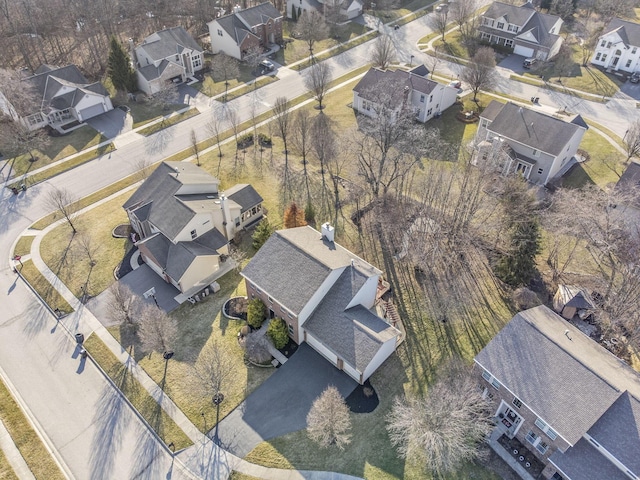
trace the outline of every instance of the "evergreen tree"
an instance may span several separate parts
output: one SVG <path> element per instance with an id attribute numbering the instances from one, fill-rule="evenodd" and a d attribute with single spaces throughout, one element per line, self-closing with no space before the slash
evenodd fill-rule
<path id="1" fill-rule="evenodd" d="M 275 318 L 271 320 L 267 329 L 267 333 L 273 342 L 276 349 L 281 349 L 285 347 L 289 341 L 288 328 L 286 324 L 281 318 Z"/>
<path id="2" fill-rule="evenodd" d="M 294 201 L 289 206 L 284 213 L 284 222 L 285 228 L 293 228 L 307 225 L 305 218 L 305 214 L 304 210 L 300 209 Z"/>
<path id="3" fill-rule="evenodd" d="M 268 219 L 264 217 L 257 226 L 252 236 L 252 245 L 254 249 L 258 250 L 268 239 L 273 233 L 275 229 L 271 225 Z"/>
<path id="4" fill-rule="evenodd" d="M 511 245 L 510 251 L 501 258 L 496 267 L 496 273 L 498 277 L 506 283 L 514 287 L 527 286 L 535 274 L 536 270 L 536 255 L 540 253 L 541 245 L 540 231 L 537 217 L 530 220 L 515 224 L 512 229 L 510 241 Z"/>
<path id="5" fill-rule="evenodd" d="M 113 36 L 110 43 L 110 48 L 108 60 L 108 73 L 115 88 L 119 91 L 125 91 L 132 92 L 137 90 L 137 83 L 136 74 L 131 66 L 129 56 L 118 40 Z"/>

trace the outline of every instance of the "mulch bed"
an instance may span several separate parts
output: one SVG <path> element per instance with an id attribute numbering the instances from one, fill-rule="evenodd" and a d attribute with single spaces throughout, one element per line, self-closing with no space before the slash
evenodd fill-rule
<path id="1" fill-rule="evenodd" d="M 118 280 L 122 278 L 129 273 L 133 271 L 131 265 L 130 260 L 132 256 L 138 249 L 134 246 L 135 247 L 130 248 L 123 259 L 120 264 L 115 271 L 115 276 Z M 144 264 L 141 255 L 138 258 L 138 265 Z"/>
<path id="2" fill-rule="evenodd" d="M 357 413 L 369 413 L 374 411 L 377 407 L 379 403 L 379 399 L 377 394 L 368 379 L 363 385 L 358 385 L 354 391 L 346 398 L 346 402 L 352 412 Z"/>
<path id="3" fill-rule="evenodd" d="M 246 321 L 247 319 L 247 315 L 248 299 L 243 297 L 238 297 L 232 298 L 224 305 L 225 310 L 225 314 L 232 317 L 240 318 Z"/>
<path id="4" fill-rule="evenodd" d="M 289 359 L 296 351 L 298 347 L 298 345 L 291 339 L 289 339 L 288 343 L 282 349 L 278 350 Z"/>
<path id="5" fill-rule="evenodd" d="M 116 238 L 130 238 L 130 233 L 131 235 L 132 230 L 131 226 L 128 224 L 121 224 L 114 228 L 112 235 Z"/>

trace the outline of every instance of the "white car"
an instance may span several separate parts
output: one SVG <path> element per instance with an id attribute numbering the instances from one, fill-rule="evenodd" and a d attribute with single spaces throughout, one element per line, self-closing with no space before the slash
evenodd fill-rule
<path id="1" fill-rule="evenodd" d="M 262 70 L 265 71 L 271 72 L 275 70 L 275 65 L 270 61 L 266 59 L 265 59 L 261 61 L 259 65 Z"/>

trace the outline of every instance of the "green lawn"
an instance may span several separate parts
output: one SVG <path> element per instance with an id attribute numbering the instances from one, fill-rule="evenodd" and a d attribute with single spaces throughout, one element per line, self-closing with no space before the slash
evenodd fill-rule
<path id="1" fill-rule="evenodd" d="M 133 121 L 133 128 L 139 127 L 156 119 L 167 115 L 178 110 L 184 109 L 188 105 L 182 104 L 175 104 L 164 107 L 152 101 L 146 101 L 142 102 L 131 102 L 127 104 L 130 108 L 130 115 L 132 115 Z"/>
<path id="2" fill-rule="evenodd" d="M 592 130 L 588 130 L 585 135 L 579 147 L 589 153 L 590 158 L 589 160 L 574 167 L 569 174 L 562 178 L 562 185 L 566 187 L 577 188 L 589 183 L 596 184 L 603 187 L 616 183 L 625 168 L 625 157 L 620 153 L 606 140 L 600 135 Z"/>
<path id="3" fill-rule="evenodd" d="M 95 296 L 102 292 L 114 281 L 113 272 L 131 246 L 129 239 L 113 238 L 112 231 L 117 225 L 129 222 L 122 205 L 130 194 L 123 194 L 77 217 L 74 223 L 78 232 L 75 236 L 67 222 L 60 225 L 47 234 L 42 241 L 40 251 L 42 257 L 49 267 L 78 298 L 82 297 L 84 289 L 91 296 Z M 88 254 L 83 242 L 85 238 L 89 239 L 95 266 L 91 266 Z"/>
<path id="4" fill-rule="evenodd" d="M 215 410 L 209 396 L 204 397 L 199 395 L 193 381 L 193 369 L 201 351 L 208 342 L 216 341 L 227 357 L 232 359 L 234 376 L 224 387 L 225 398 L 220 411 L 221 419 L 225 416 L 249 394 L 274 372 L 275 368 L 259 368 L 246 363 L 244 359 L 244 352 L 237 342 L 237 333 L 246 322 L 227 319 L 221 313 L 222 306 L 229 297 L 246 294 L 244 281 L 240 275 L 232 271 L 218 280 L 221 290 L 204 301 L 193 305 L 187 301 L 170 315 L 177 320 L 179 331 L 178 341 L 174 348 L 175 355 L 168 365 L 165 387 L 165 391 L 195 425 L 204 431 L 203 412 L 206 419 L 206 430 L 212 429 L 215 419 Z M 130 349 L 142 368 L 160 385 L 163 379 L 165 362 L 161 355 L 156 353 L 149 355 L 142 354 L 136 339 L 118 327 L 109 329 L 125 348 Z"/>
<path id="5" fill-rule="evenodd" d="M 39 480 L 64 480 L 64 476 L 16 402 L 3 382 L 0 380 L 0 419 L 9 433 L 11 437 L 34 476 Z M 0 479 L 12 479 L 17 478 L 0 449 Z"/>
<path id="6" fill-rule="evenodd" d="M 120 362 L 117 358 L 96 335 L 92 333 L 84 344 L 93 359 L 97 362 L 136 409 L 155 431 L 165 444 L 174 443 L 176 452 L 193 444 L 187 436 L 133 376 L 125 365 Z"/>
<path id="7" fill-rule="evenodd" d="M 73 131 L 66 135 L 57 137 L 48 136 L 49 142 L 47 147 L 42 150 L 34 150 L 32 153 L 37 160 L 35 162 L 31 161 L 30 155 L 26 154 L 15 157 L 11 162 L 12 170 L 13 175 L 19 176 L 31 171 L 45 166 L 73 154 L 92 147 L 106 140 L 106 138 L 86 124 L 85 126 Z"/>

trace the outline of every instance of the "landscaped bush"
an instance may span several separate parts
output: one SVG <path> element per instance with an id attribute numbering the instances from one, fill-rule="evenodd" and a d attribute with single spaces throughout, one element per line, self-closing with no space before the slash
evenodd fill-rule
<path id="1" fill-rule="evenodd" d="M 256 328 L 260 328 L 263 322 L 266 317 L 266 308 L 263 302 L 260 299 L 256 298 L 250 301 L 247 308 L 247 322 L 251 327 Z"/>
<path id="2" fill-rule="evenodd" d="M 270 353 L 269 353 L 267 341 L 265 337 L 257 333 L 253 333 L 246 336 L 245 341 L 245 346 L 247 358 L 254 363 L 262 365 L 269 364 L 272 358 Z"/>
<path id="3" fill-rule="evenodd" d="M 271 147 L 272 143 L 272 141 L 271 137 L 261 132 L 261 133 L 258 134 L 258 141 L 261 146 L 266 147 Z"/>
<path id="4" fill-rule="evenodd" d="M 271 319 L 271 321 L 268 328 L 267 333 L 273 342 L 275 347 L 278 349 L 282 348 L 288 343 L 289 339 L 287 326 L 283 320 L 279 318 Z"/>
<path id="5" fill-rule="evenodd" d="M 252 145 L 254 140 L 253 133 L 248 133 L 244 135 L 243 135 L 238 138 L 237 143 L 238 148 L 243 149 L 248 147 Z"/>

